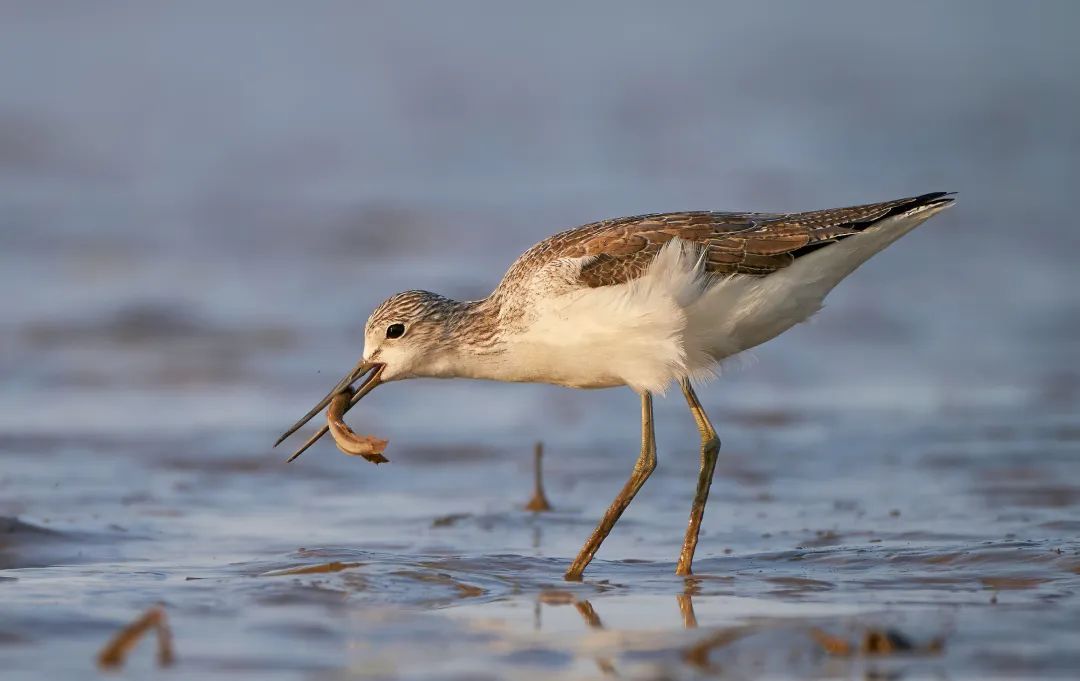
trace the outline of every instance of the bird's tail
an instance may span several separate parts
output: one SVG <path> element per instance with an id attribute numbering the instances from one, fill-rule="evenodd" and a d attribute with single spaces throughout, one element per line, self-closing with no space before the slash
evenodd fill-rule
<path id="1" fill-rule="evenodd" d="M 791 265 L 762 278 L 727 278 L 709 288 L 691 310 L 693 315 L 710 320 L 721 320 L 719 329 L 699 341 L 707 353 L 716 358 L 726 357 L 766 341 L 810 317 L 819 310 L 825 297 L 838 283 L 871 257 L 934 215 L 953 204 L 952 193 L 938 192 L 899 201 L 884 214 L 865 222 L 846 222 L 844 233 L 832 236 L 813 252 L 800 254 Z M 706 328 L 704 320 L 697 325 Z"/>
<path id="2" fill-rule="evenodd" d="M 849 223 L 846 227 L 856 233 L 827 244 L 816 253 L 807 254 L 798 258 L 789 269 L 791 273 L 806 282 L 816 281 L 824 290 L 823 295 L 870 258 L 939 212 L 951 206 L 955 201 L 955 192 L 933 192 L 904 200 L 893 207 L 885 214 L 865 222 Z"/>

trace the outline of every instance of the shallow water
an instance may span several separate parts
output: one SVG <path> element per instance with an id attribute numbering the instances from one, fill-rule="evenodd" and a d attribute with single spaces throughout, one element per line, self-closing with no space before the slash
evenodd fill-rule
<path id="1" fill-rule="evenodd" d="M 672 576 L 694 472 L 691 446 L 665 447 L 659 469 L 579 584 L 563 583 L 561 573 L 633 459 L 617 438 L 596 437 L 591 451 L 549 447 L 546 481 L 555 512 L 535 515 L 521 510 L 530 490 L 528 445 L 397 446 L 390 465 L 373 467 L 320 448 L 293 465 L 247 449 L 244 433 L 111 438 L 37 435 L 5 438 L 5 500 L 23 519 L 6 521 L 2 553 L 5 616 L 0 634 L 8 670 L 85 674 L 96 651 L 118 626 L 155 601 L 167 605 L 180 664 L 188 673 L 431 677 L 622 673 L 630 676 L 773 673 L 820 677 L 899 672 L 930 676 L 1000 672 L 1067 676 L 1075 669 L 1080 555 L 1075 422 L 997 411 L 990 425 L 969 414 L 962 424 L 942 427 L 939 419 L 909 419 L 889 431 L 866 427 L 867 414 L 813 425 L 795 416 L 780 426 L 776 415 L 716 411 L 730 442 L 722 454 L 694 578 Z M 855 640 L 871 629 L 895 629 L 917 644 L 943 639 L 943 652 L 854 660 L 826 655 L 813 637 L 818 630 Z M 138 652 L 131 666 L 150 667 L 150 652 Z"/>
<path id="2" fill-rule="evenodd" d="M 1079 94 L 1073 6 L 1040 2 L 1040 14 L 998 3 L 960 2 L 927 11 L 786 6 L 784 23 L 765 10 L 704 8 L 686 15 L 642 7 L 577 15 L 476 12 L 277 8 L 223 15 L 217 4 L 164 11 L 103 3 L 95 13 L 35 6 L 0 18 L 0 92 L 0 284 L 6 292 L 0 328 L 0 666 L 6 678 L 92 678 L 96 654 L 112 635 L 154 603 L 163 603 L 173 631 L 179 678 L 757 678 L 1074 678 L 1080 663 L 1080 300 L 1072 194 L 1080 179 Z M 357 359 L 363 317 L 391 291 L 420 286 L 460 297 L 483 296 L 515 254 L 557 228 L 601 217 L 670 208 L 796 209 L 880 199 L 938 189 L 960 190 L 961 203 L 875 259 L 835 291 L 822 315 L 731 365 L 699 392 L 724 441 L 692 579 L 672 575 L 697 473 L 696 431 L 677 393 L 656 401 L 660 465 L 577 585 L 560 577 L 634 464 L 638 408 L 630 391 L 578 392 L 547 387 L 421 381 L 381 387 L 348 420 L 358 431 L 390 438 L 389 464 L 375 467 L 320 444 L 292 465 L 268 445 Z M 903 636 L 913 650 L 882 656 L 829 654 L 823 636 L 859 644 L 874 631 Z M 554 512 L 528 514 L 534 440 L 545 442 L 545 482 Z M 146 676 L 155 664 L 148 640 L 127 662 L 133 675 Z"/>

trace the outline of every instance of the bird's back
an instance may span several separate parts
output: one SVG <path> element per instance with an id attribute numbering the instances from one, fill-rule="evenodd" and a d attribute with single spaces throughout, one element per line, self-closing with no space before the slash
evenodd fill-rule
<path id="1" fill-rule="evenodd" d="M 577 278 L 581 286 L 593 288 L 620 284 L 641 277 L 664 245 L 675 237 L 691 243 L 702 249 L 705 270 L 712 275 L 736 274 L 766 276 L 789 266 L 803 256 L 857 234 L 889 217 L 932 205 L 952 203 L 945 191 L 871 204 L 798 213 L 770 213 L 698 211 L 648 214 L 611 219 L 584 225 L 558 233 L 537 244 L 520 256 L 508 270 L 497 291 L 508 292 L 528 281 L 531 274 L 560 259 L 589 258 L 581 267 Z"/>

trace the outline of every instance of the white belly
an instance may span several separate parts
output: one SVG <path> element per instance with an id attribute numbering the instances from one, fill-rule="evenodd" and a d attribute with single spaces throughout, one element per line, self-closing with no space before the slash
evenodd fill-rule
<path id="1" fill-rule="evenodd" d="M 664 248 L 645 276 L 627 284 L 578 290 L 541 302 L 528 329 L 510 339 L 492 378 L 505 381 L 541 382 L 580 388 L 602 388 L 626 385 L 638 391 L 662 392 L 674 381 L 713 373 L 719 361 L 778 334 L 812 314 L 819 305 L 778 304 L 762 285 L 768 278 L 738 276 L 710 280 L 695 269 L 696 255 L 675 241 Z"/>

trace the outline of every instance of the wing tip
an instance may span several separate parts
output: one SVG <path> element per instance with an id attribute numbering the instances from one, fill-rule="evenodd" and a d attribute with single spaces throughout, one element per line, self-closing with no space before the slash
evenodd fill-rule
<path id="1" fill-rule="evenodd" d="M 911 203 L 905 206 L 905 211 L 915 207 L 923 207 L 937 205 L 950 205 L 955 202 L 957 196 L 957 192 L 940 191 L 923 194 L 910 199 Z"/>
<path id="2" fill-rule="evenodd" d="M 868 222 L 864 225 L 867 227 L 888 218 L 930 208 L 945 208 L 952 205 L 956 201 L 957 192 L 938 191 L 927 193 L 906 199 L 898 200 L 893 207 L 884 214 Z"/>

